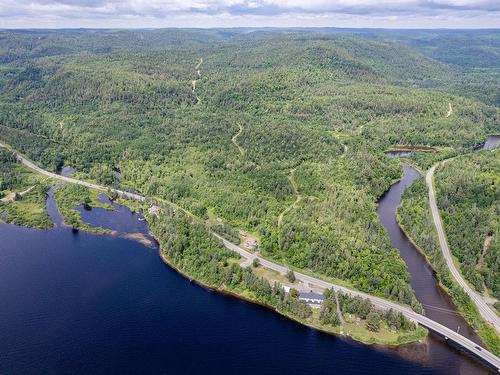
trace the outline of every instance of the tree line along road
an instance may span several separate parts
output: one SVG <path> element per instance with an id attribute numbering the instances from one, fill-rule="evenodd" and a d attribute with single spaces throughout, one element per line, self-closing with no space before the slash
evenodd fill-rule
<path id="1" fill-rule="evenodd" d="M 437 165 L 433 165 L 426 174 L 426 182 L 428 186 L 429 203 L 433 219 L 438 235 L 440 247 L 449 269 L 452 275 L 465 292 L 467 293 L 478 309 L 482 317 L 488 322 L 495 327 L 496 331 L 500 333 L 500 318 L 485 301 L 481 296 L 470 287 L 464 279 L 455 265 L 450 251 L 448 245 L 445 233 L 441 221 L 437 205 L 433 182 L 434 173 Z"/>
<path id="2" fill-rule="evenodd" d="M 392 309 L 403 314 L 407 318 L 436 333 L 454 342 L 467 351 L 493 367 L 500 373 L 500 358 L 496 355 L 481 347 L 465 337 L 450 329 L 422 315 L 415 312 L 409 308 L 387 300 L 328 282 L 318 278 L 301 273 L 295 272 L 296 278 L 305 283 L 314 284 L 322 288 L 329 289 L 333 289 L 350 295 L 369 299 L 372 304 L 382 309 Z M 69 177 L 62 176 L 52 172 L 42 169 L 25 157 L 7 145 L 0 143 L 0 147 L 4 147 L 15 153 L 18 160 L 27 167 L 41 174 L 70 183 L 81 185 L 93 189 L 105 192 L 112 192 L 117 194 L 122 197 L 142 202 L 146 202 L 146 197 L 137 194 L 109 188 Z M 288 272 L 288 268 L 251 253 L 232 243 L 212 231 L 212 235 L 219 239 L 226 248 L 239 254 L 248 260 L 259 259 L 261 265 L 268 268 L 284 274 Z"/>

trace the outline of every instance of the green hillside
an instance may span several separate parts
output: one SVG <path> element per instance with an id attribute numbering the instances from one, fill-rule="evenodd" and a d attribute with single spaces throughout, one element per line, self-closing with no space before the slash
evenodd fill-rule
<path id="1" fill-rule="evenodd" d="M 421 167 L 450 154 L 463 153 L 484 140 L 488 134 L 500 130 L 499 109 L 474 98 L 463 97 L 448 89 L 450 80 L 460 71 L 457 66 L 433 59 L 412 48 L 374 39 L 379 37 L 325 33 L 178 30 L 0 32 L 0 139 L 50 169 L 70 164 L 84 177 L 174 202 L 212 225 L 217 217 L 235 230 L 248 230 L 259 238 L 261 254 L 291 266 L 339 280 L 351 286 L 420 308 L 409 285 L 408 270 L 389 240 L 375 213 L 377 199 L 401 174 L 399 163 L 384 156 L 387 149 L 395 145 L 434 146 L 443 152 L 413 158 Z M 119 181 L 112 171 L 118 168 L 123 176 Z M 454 110 L 447 116 L 450 104 Z"/>

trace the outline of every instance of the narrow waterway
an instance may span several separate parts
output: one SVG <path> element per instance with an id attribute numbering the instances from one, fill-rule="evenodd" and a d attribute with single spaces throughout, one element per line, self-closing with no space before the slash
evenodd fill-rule
<path id="1" fill-rule="evenodd" d="M 63 220 L 59 213 L 57 209 L 56 202 L 53 197 L 53 195 L 56 189 L 57 189 L 64 184 L 63 183 L 59 183 L 54 185 L 48 190 L 47 194 L 46 209 L 52 223 L 56 228 L 59 227 L 63 226 Z"/>
<path id="2" fill-rule="evenodd" d="M 481 374 L 489 371 L 438 338 L 431 335 L 428 343 L 407 345 L 390 349 L 370 346 L 322 333 L 288 320 L 268 309 L 204 289 L 182 277 L 160 260 L 157 244 L 146 246 L 142 243 L 123 238 L 122 234 L 139 233 L 149 237 L 147 224 L 140 215 L 113 203 L 114 210 L 79 208 L 85 221 L 94 225 L 112 229 L 116 236 L 95 235 L 73 230 L 63 225 L 52 196 L 55 187 L 49 191 L 47 205 L 50 217 L 57 225 L 51 230 L 37 230 L 0 223 L 0 374 L 72 373 L 77 374 L 151 373 L 194 374 L 255 374 L 369 374 Z M 395 228 L 390 220 L 393 216 L 402 191 L 416 176 L 407 167 L 401 183 L 394 185 L 381 201 L 379 212 L 393 239 Z M 412 284 L 419 295 L 431 293 L 433 303 L 446 297 L 433 283 L 418 288 L 412 267 Z M 422 263 L 419 259 L 409 262 L 422 272 Z M 432 274 L 427 267 L 425 279 L 432 280 Z M 459 321 L 455 314 L 448 324 L 453 325 Z M 408 261 L 411 251 L 402 256 Z"/>
<path id="3" fill-rule="evenodd" d="M 476 343 L 481 343 L 480 339 L 468 324 L 458 313 L 451 299 L 439 286 L 432 269 L 424 257 L 409 240 L 399 227 L 396 218 L 396 211 L 403 193 L 420 175 L 416 170 L 407 164 L 403 164 L 404 172 L 403 178 L 386 192 L 380 200 L 377 212 L 383 225 L 387 230 L 393 246 L 398 249 L 409 270 L 411 276 L 410 283 L 416 294 L 417 298 L 425 308 L 425 315 L 449 328 L 459 332 Z M 481 365 L 476 361 L 450 345 L 437 335 L 431 334 L 428 340 L 429 361 L 434 367 L 451 374 L 468 374 L 473 375 L 490 373 L 489 369 Z"/>
<path id="4" fill-rule="evenodd" d="M 160 260 L 157 245 L 150 246 L 115 235 L 111 236 L 95 235 L 72 230 L 62 224 L 50 190 L 47 206 L 51 217 L 60 224 L 51 230 L 35 230 L 0 222 L 0 370 L 1 374 L 210 374 L 319 374 L 452 374 L 436 370 L 431 364 L 408 361 L 391 350 L 381 349 L 322 333 L 291 321 L 265 308 L 201 288 L 178 274 Z M 148 236 L 147 224 L 125 207 L 116 206 L 114 211 L 95 209 L 85 212 L 84 220 L 123 233 L 131 230 Z"/>

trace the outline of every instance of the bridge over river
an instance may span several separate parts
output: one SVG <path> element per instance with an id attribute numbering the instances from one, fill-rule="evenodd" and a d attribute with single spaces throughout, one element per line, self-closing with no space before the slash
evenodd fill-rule
<path id="1" fill-rule="evenodd" d="M 423 315 L 417 313 L 405 306 L 374 296 L 331 283 L 318 278 L 301 273 L 295 272 L 296 278 L 302 282 L 316 285 L 322 288 L 332 288 L 337 291 L 341 291 L 351 295 L 369 299 L 376 306 L 383 309 L 392 309 L 401 313 L 409 319 L 455 343 L 457 345 L 494 368 L 500 374 L 500 358 L 462 335 Z M 112 192 L 117 194 L 122 197 L 143 202 L 146 201 L 146 197 L 138 194 L 105 187 L 69 177 L 59 175 L 41 168 L 25 157 L 7 145 L 0 143 L 0 146 L 8 149 L 15 153 L 19 161 L 29 168 L 44 175 L 69 183 L 81 185 L 90 188 L 105 192 Z M 239 254 L 248 260 L 259 259 L 261 265 L 268 268 L 284 274 L 288 273 L 288 268 L 251 253 L 232 243 L 215 233 L 211 233 L 216 237 L 221 240 L 223 245 L 230 250 Z"/>

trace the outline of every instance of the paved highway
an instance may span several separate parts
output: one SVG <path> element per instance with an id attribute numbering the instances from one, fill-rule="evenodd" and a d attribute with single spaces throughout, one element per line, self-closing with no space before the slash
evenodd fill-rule
<path id="1" fill-rule="evenodd" d="M 389 301 L 325 281 L 318 278 L 297 272 L 295 273 L 296 278 L 302 282 L 317 285 L 318 287 L 332 289 L 343 292 L 353 296 L 359 296 L 363 298 L 367 298 L 376 306 L 383 309 L 391 309 L 402 313 L 408 318 L 456 343 L 495 368 L 500 374 L 500 358 L 466 338 L 452 330 L 422 315 L 415 312 L 409 308 Z M 66 177 L 44 170 L 6 145 L 0 143 L 0 147 L 4 147 L 16 153 L 18 160 L 31 169 L 47 176 L 52 177 L 67 182 L 84 186 L 101 191 L 111 191 L 116 193 L 121 196 L 134 200 L 145 201 L 145 197 L 137 194 L 130 193 L 115 189 L 109 189 L 105 187 L 72 178 Z M 215 233 L 211 233 L 217 238 L 220 239 L 225 247 L 232 251 L 236 252 L 249 261 L 258 258 L 261 265 L 268 268 L 284 274 L 288 273 L 288 268 L 253 254 L 230 242 Z"/>
<path id="2" fill-rule="evenodd" d="M 120 196 L 139 201 L 145 201 L 145 197 L 140 195 L 136 194 L 115 189 L 109 188 L 76 179 L 68 177 L 62 176 L 58 174 L 50 172 L 39 167 L 29 160 L 14 150 L 10 146 L 0 143 L 0 147 L 6 148 L 15 153 L 18 160 L 19 161 L 29 168 L 41 174 L 64 181 L 69 183 L 81 185 L 93 189 L 105 192 L 114 192 Z"/>
<path id="3" fill-rule="evenodd" d="M 361 292 L 352 290 L 299 272 L 294 272 L 297 279 L 305 283 L 313 284 L 323 288 L 333 289 L 354 296 L 359 296 L 363 298 L 367 298 L 376 306 L 382 309 L 391 309 L 402 313 L 408 318 L 456 343 L 481 358 L 495 367 L 500 374 L 500 358 L 475 344 L 475 343 L 452 330 L 422 315 L 415 312 L 409 308 L 390 301 Z M 221 240 L 226 248 L 238 253 L 243 257 L 251 261 L 248 264 L 256 258 L 259 259 L 260 265 L 284 274 L 288 272 L 288 268 L 265 259 L 247 251 L 214 233 L 213 235 Z"/>
<path id="4" fill-rule="evenodd" d="M 434 222 L 438 235 L 440 246 L 448 267 L 454 278 L 473 301 L 484 319 L 494 326 L 498 333 L 500 331 L 500 318 L 476 291 L 472 290 L 459 272 L 454 263 L 448 245 L 445 233 L 441 221 L 436 201 L 435 193 L 433 185 L 433 176 L 436 168 L 436 164 L 426 173 L 426 182 L 428 186 L 429 198 L 429 202 Z"/>

